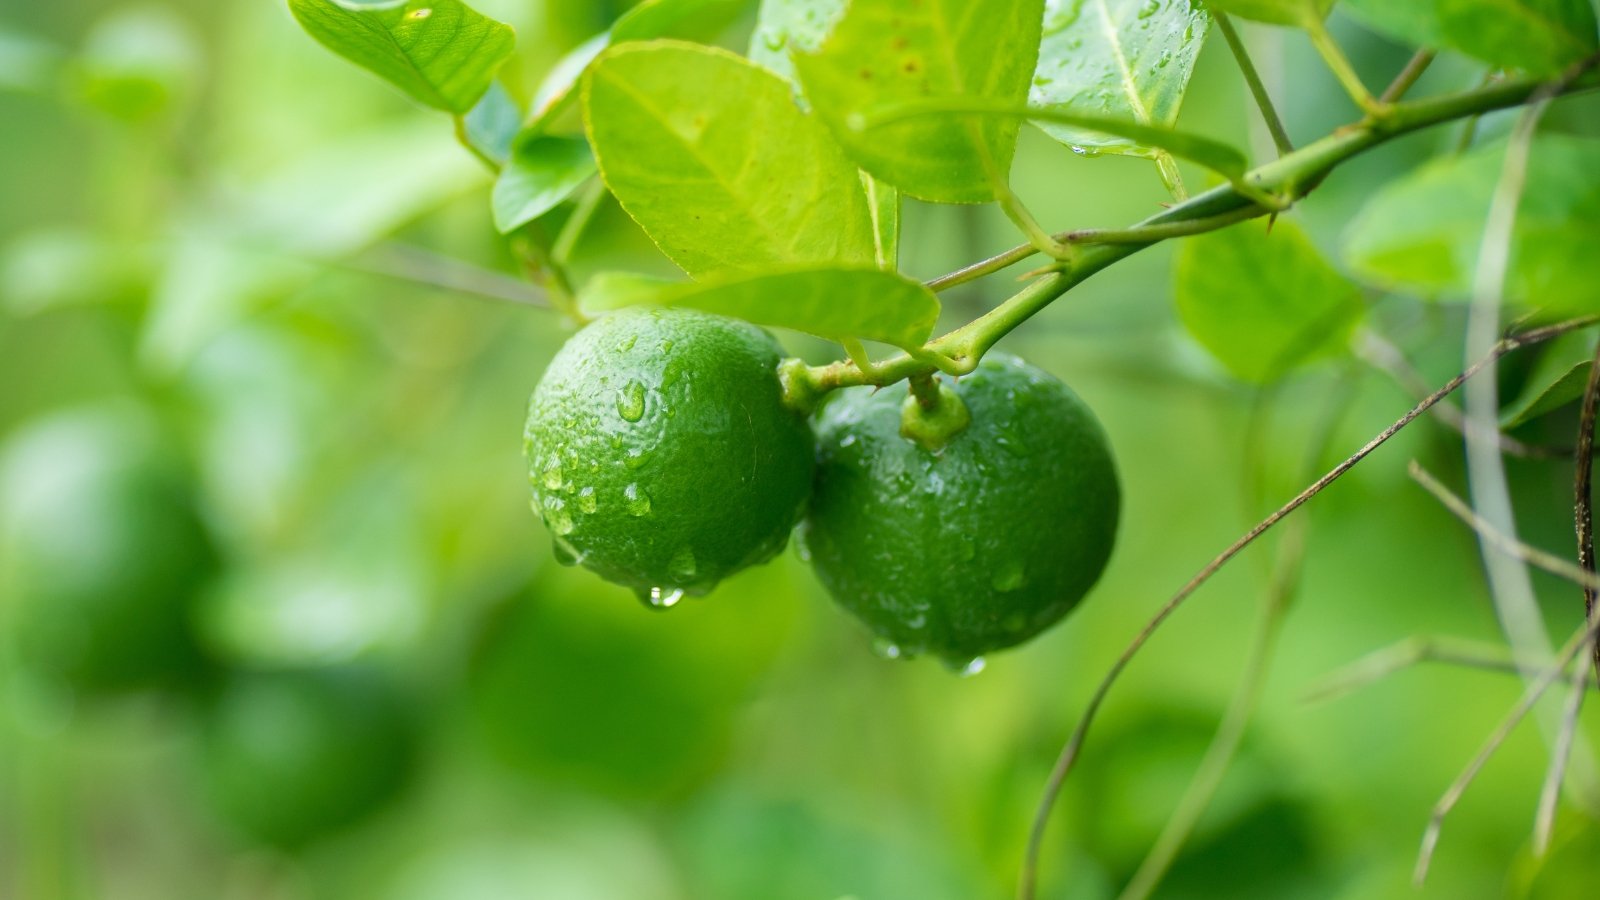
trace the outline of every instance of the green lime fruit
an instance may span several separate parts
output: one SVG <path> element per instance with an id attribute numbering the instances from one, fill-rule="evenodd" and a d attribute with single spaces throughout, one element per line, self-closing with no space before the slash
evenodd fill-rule
<path id="1" fill-rule="evenodd" d="M 403 790 L 415 767 L 419 738 L 412 710 L 399 688 L 373 669 L 347 666 L 322 669 L 258 671 L 233 675 L 206 706 L 201 731 L 202 784 L 208 802 L 225 824 L 256 842 L 294 850 L 354 824 L 383 807 Z"/>
<path id="2" fill-rule="evenodd" d="M 0 466 L 0 592 L 7 597 L 18 654 L 28 670 L 70 690 L 92 696 L 181 683 L 203 665 L 190 621 L 196 599 L 215 569 L 216 551 L 199 514 L 189 474 L 150 415 L 133 406 L 107 406 L 62 413 L 30 426 L 10 442 Z"/>
<path id="3" fill-rule="evenodd" d="M 935 449 L 904 435 L 903 391 L 850 388 L 833 396 L 817 414 L 818 467 L 816 487 L 801 535 L 819 576 L 836 601 L 866 623 L 890 657 L 935 653 L 957 668 L 977 665 L 983 654 L 1021 643 L 1052 625 L 1074 608 L 1102 573 L 1112 549 L 1119 512 L 1119 485 L 1106 437 L 1088 407 L 1062 382 L 1014 357 L 990 353 L 975 371 L 947 389 L 965 406 L 971 421 Z"/>
<path id="4" fill-rule="evenodd" d="M 555 357 L 532 397 L 524 438 L 535 507 L 554 536 L 559 560 L 580 563 L 612 582 L 632 588 L 654 606 L 670 606 L 685 594 L 704 594 L 729 574 L 771 558 L 784 546 L 809 494 L 813 465 L 812 439 L 805 416 L 785 405 L 778 370 L 782 355 L 777 341 L 761 329 L 739 321 L 688 310 L 629 309 L 596 320 L 572 338 Z"/>

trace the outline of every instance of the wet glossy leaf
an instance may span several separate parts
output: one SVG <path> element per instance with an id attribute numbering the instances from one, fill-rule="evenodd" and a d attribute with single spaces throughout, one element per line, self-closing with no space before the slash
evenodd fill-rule
<path id="1" fill-rule="evenodd" d="M 1170 127 L 1175 124 L 1194 64 L 1211 23 L 1204 9 L 1188 0 L 1047 0 L 1039 60 L 1030 95 L 1030 104 L 1071 112 Z M 1112 136 L 1061 123 L 1037 122 L 1042 131 L 1069 145 L 1106 152 L 1153 156 L 1156 149 L 1126 137 Z"/>
<path id="2" fill-rule="evenodd" d="M 628 44 L 611 49 L 595 63 L 586 82 L 585 109 L 590 136 L 604 179 L 623 207 L 672 260 L 693 276 L 802 264 L 871 265 L 875 260 L 872 220 L 857 171 L 820 124 L 802 113 L 795 104 L 789 86 L 776 76 L 733 54 L 703 46 L 664 41 Z"/>
<path id="3" fill-rule="evenodd" d="M 1403 4 L 1385 0 L 1346 0 L 1346 6 L 1359 18 L 1387 36 L 1419 46 L 1450 48 L 1496 66 L 1526 70 L 1537 74 L 1552 75 L 1596 51 L 1596 12 L 1589 0 L 1412 0 Z"/>
<path id="4" fill-rule="evenodd" d="M 1307 22 L 1323 19 L 1337 0 L 1205 0 L 1207 6 L 1214 10 L 1231 14 L 1247 19 L 1279 25 L 1300 26 Z"/>
<path id="5" fill-rule="evenodd" d="M 1269 231 L 1260 220 L 1183 240 L 1176 262 L 1176 299 L 1179 315 L 1188 331 L 1239 379 L 1257 383 L 1272 381 L 1294 366 L 1340 349 L 1363 310 L 1358 289 L 1329 265 L 1302 231 L 1289 220 L 1278 220 Z"/>
<path id="6" fill-rule="evenodd" d="M 966 98 L 1013 105 L 1024 104 L 1036 62 L 1044 0 L 993 0 L 985 3 L 945 0 L 908 4 L 894 0 L 854 0 L 818 52 L 793 58 L 807 97 L 855 161 L 870 173 L 915 197 L 938 202 L 982 202 L 994 199 L 996 185 L 1007 180 L 1020 122 L 1013 120 L 929 116 L 869 129 L 860 127 L 877 114 L 913 102 L 951 98 Z"/>
<path id="7" fill-rule="evenodd" d="M 1377 192 L 1349 228 L 1343 253 L 1347 262 L 1358 275 L 1387 287 L 1457 299 L 1468 297 L 1490 202 L 1504 162 L 1503 142 L 1457 157 L 1439 159 Z M 1512 265 L 1506 286 L 1510 301 L 1556 310 L 1600 310 L 1600 285 L 1594 278 L 1594 256 L 1600 237 L 1600 140 L 1547 134 L 1535 139 L 1526 183 L 1515 226 Z"/>
<path id="8" fill-rule="evenodd" d="M 408 2 L 340 3 L 333 0 L 290 0 L 290 10 L 309 34 L 327 48 L 392 83 L 422 104 L 456 114 L 468 113 L 487 90 L 497 70 L 513 52 L 515 37 L 510 27 L 480 14 L 457 0 L 412 0 Z"/>
<path id="9" fill-rule="evenodd" d="M 714 279 L 699 283 L 676 283 L 623 274 L 598 275 L 585 290 L 581 299 L 585 308 L 595 311 L 647 304 L 693 308 L 769 326 L 788 328 L 835 340 L 860 339 L 878 341 L 904 347 L 918 347 L 928 339 L 941 308 L 937 297 L 922 284 L 892 273 L 872 269 L 820 268 Z"/>
<path id="10" fill-rule="evenodd" d="M 519 138 L 511 158 L 494 186 L 492 202 L 495 225 L 503 233 L 509 233 L 541 216 L 569 197 L 596 172 L 596 163 L 586 140 L 580 137 L 568 137 L 528 133 Z"/>

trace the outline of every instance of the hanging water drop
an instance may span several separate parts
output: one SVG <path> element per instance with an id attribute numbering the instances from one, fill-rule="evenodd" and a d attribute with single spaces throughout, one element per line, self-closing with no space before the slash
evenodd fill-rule
<path id="1" fill-rule="evenodd" d="M 965 661 L 954 659 L 946 660 L 946 664 L 958 677 L 972 677 L 982 672 L 986 666 L 986 660 L 980 656 Z"/>
<path id="2" fill-rule="evenodd" d="M 677 588 L 653 587 L 639 590 L 638 595 L 643 603 L 651 609 L 660 610 L 668 609 L 676 605 L 684 595 L 684 590 Z"/>
<path id="3" fill-rule="evenodd" d="M 873 641 L 872 652 L 881 658 L 888 660 L 895 660 L 902 658 L 902 652 L 900 647 L 894 643 L 884 638 L 878 638 Z"/>

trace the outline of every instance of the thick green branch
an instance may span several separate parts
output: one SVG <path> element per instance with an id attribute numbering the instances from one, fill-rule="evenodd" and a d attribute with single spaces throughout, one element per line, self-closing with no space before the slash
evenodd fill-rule
<path id="1" fill-rule="evenodd" d="M 1184 230 L 1172 226 L 1206 220 L 1216 228 L 1269 211 L 1232 185 L 1221 185 L 1116 233 L 1119 243 L 1097 243 L 1082 248 L 1070 265 L 1062 264 L 983 316 L 928 343 L 920 357 L 902 353 L 874 365 L 868 374 L 848 360 L 798 371 L 807 388 L 819 393 L 854 385 L 886 385 L 936 370 L 924 354 L 936 354 L 953 361 L 952 371 L 971 371 L 983 354 L 1007 334 L 1081 282 L 1125 257 Z M 1242 180 L 1253 194 L 1272 194 L 1292 201 L 1306 195 L 1343 162 L 1399 136 L 1428 127 L 1522 104 L 1547 84 L 1539 81 L 1517 80 L 1498 83 L 1470 91 L 1393 105 L 1381 119 L 1366 119 L 1246 173 Z M 948 286 L 1020 261 L 1033 253 L 1015 250 L 933 282 L 936 287 Z M 1600 74 L 1591 71 L 1568 85 L 1563 94 L 1600 88 Z M 1148 240 L 1133 242 L 1142 228 Z"/>

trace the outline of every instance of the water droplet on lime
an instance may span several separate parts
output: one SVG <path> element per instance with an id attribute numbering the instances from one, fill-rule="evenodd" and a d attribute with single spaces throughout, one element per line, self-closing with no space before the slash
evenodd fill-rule
<path id="1" fill-rule="evenodd" d="M 991 581 L 991 585 L 995 590 L 1003 593 L 1018 590 L 1026 583 L 1024 568 L 1020 560 L 1012 560 L 1001 565 L 995 572 Z"/>
<path id="2" fill-rule="evenodd" d="M 624 498 L 626 507 L 629 513 L 636 517 L 642 517 L 648 515 L 651 510 L 651 502 L 649 496 L 635 483 L 631 483 L 624 488 Z"/>
<path id="3" fill-rule="evenodd" d="M 679 549 L 673 556 L 669 562 L 668 569 L 670 574 L 676 579 L 680 579 L 686 582 L 692 581 L 698 573 L 696 559 L 690 547 L 686 546 Z"/>
<path id="4" fill-rule="evenodd" d="M 637 381 L 631 381 L 618 391 L 616 401 L 616 407 L 620 416 L 628 422 L 637 422 L 643 417 L 645 410 L 646 393 L 643 384 Z"/>
<path id="5" fill-rule="evenodd" d="M 593 513 L 597 510 L 597 501 L 594 487 L 586 487 L 579 491 L 577 500 L 580 511 L 586 514 Z"/>
<path id="6" fill-rule="evenodd" d="M 560 490 L 563 483 L 563 474 L 559 461 L 552 458 L 541 473 L 541 482 L 546 489 L 553 491 Z"/>

